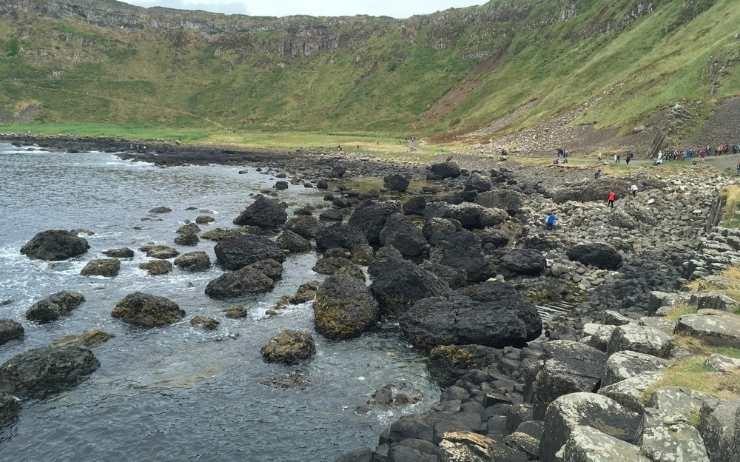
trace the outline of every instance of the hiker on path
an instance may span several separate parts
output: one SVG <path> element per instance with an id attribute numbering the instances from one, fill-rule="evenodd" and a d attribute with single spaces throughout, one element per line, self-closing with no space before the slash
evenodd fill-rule
<path id="1" fill-rule="evenodd" d="M 607 202 L 608 200 L 608 206 L 613 209 L 614 207 L 614 203 L 615 203 L 617 199 L 617 195 L 614 191 L 610 191 L 608 195 Z"/>
<path id="2" fill-rule="evenodd" d="M 638 188 L 636 184 L 632 184 L 630 188 L 630 192 L 631 192 L 633 198 L 635 198 L 638 190 Z"/>
<path id="3" fill-rule="evenodd" d="M 633 155 L 630 151 L 629 153 L 627 153 L 625 161 L 626 161 L 626 164 L 628 167 L 632 159 Z"/>
<path id="4" fill-rule="evenodd" d="M 555 227 L 557 223 L 558 219 L 556 215 L 552 212 L 548 212 L 548 214 L 545 221 L 545 226 L 547 230 L 553 230 Z"/>

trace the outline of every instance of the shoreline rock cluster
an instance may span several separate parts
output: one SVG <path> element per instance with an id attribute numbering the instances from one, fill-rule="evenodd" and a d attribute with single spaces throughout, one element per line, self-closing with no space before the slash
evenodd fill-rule
<path id="1" fill-rule="evenodd" d="M 385 322 L 398 323 L 399 336 L 427 355 L 430 375 L 442 388 L 441 399 L 426 413 L 401 417 L 382 433 L 376 447 L 349 452 L 338 461 L 543 461 L 690 460 L 720 462 L 732 459 L 737 442 L 738 403 L 663 384 L 669 369 L 690 353 L 674 339 L 683 335 L 714 346 L 740 348 L 737 302 L 716 294 L 689 295 L 679 290 L 691 280 L 710 277 L 737 262 L 737 233 L 730 230 L 703 231 L 722 178 L 698 175 L 591 179 L 591 172 L 553 168 L 468 170 L 449 160 L 421 169 L 330 159 L 306 165 L 278 158 L 262 170 L 280 179 L 272 190 L 261 192 L 233 221 L 237 227 L 201 233 L 196 222 L 178 229 L 176 245 L 187 246 L 201 238 L 215 240 L 216 264 L 225 272 L 207 284 L 206 295 L 222 301 L 271 291 L 282 274 L 287 255 L 315 250 L 319 257 L 314 270 L 327 277 L 320 283 L 308 283 L 274 308 L 313 301 L 315 332 L 333 341 L 350 341 Z M 130 294 L 115 307 L 112 315 L 141 328 L 161 327 L 178 322 L 187 315 L 173 302 L 150 294 Z M 311 333 L 287 330 L 275 335 L 261 350 L 265 361 L 295 365 L 311 360 L 317 349 Z M 39 235 L 26 246 L 30 254 L 74 257 L 85 246 L 66 234 Z M 212 263 L 197 252 L 183 255 L 172 247 L 153 245 L 142 249 L 154 262 L 174 259 L 178 268 L 207 269 Z M 289 211 L 279 199 L 282 190 L 309 185 L 324 190 L 324 205 Z M 35 308 L 47 313 L 37 319 L 58 319 L 75 309 L 69 295 L 56 294 Z M 631 184 L 641 184 L 637 196 L 623 197 L 612 211 L 604 201 L 609 190 L 627 191 Z M 0 392 L 12 393 L 25 387 L 15 372 L 4 375 L 0 365 Z M 370 401 L 400 405 L 410 402 L 413 392 L 396 399 L 391 384 Z M 367 174 L 384 179 L 376 189 L 365 189 L 350 180 Z M 730 358 L 716 355 L 710 366 L 734 373 L 739 366 Z M 115 264 L 92 260 L 89 274 L 112 274 Z M 556 230 L 544 230 L 545 213 L 554 212 L 561 218 Z M 218 330 L 217 320 L 192 318 L 192 326 Z M 681 302 L 696 309 L 673 320 L 671 312 Z M 49 236 L 74 251 L 58 253 L 59 245 L 38 244 Z M 6 322 L 4 338 L 18 338 L 17 327 Z M 95 369 L 78 351 L 83 372 Z M 130 255 L 127 249 L 110 249 L 107 256 Z M 10 410 L 18 402 L 0 394 Z M 168 269 L 151 266 L 152 274 Z M 46 255 L 31 249 L 51 249 Z"/>

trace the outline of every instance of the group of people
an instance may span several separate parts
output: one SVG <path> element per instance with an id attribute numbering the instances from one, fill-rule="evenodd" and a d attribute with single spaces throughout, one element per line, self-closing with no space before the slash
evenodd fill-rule
<path id="1" fill-rule="evenodd" d="M 558 218 L 553 211 L 547 213 L 545 220 L 545 228 L 548 230 L 553 230 L 557 227 Z M 607 206 L 611 209 L 613 209 L 618 199 L 618 195 L 614 190 L 610 190 L 607 196 Z M 635 183 L 630 186 L 629 192 L 632 197 L 635 198 L 639 189 Z"/>
<path id="2" fill-rule="evenodd" d="M 687 160 L 691 161 L 696 158 L 701 159 L 728 154 L 740 154 L 740 144 L 731 145 L 727 144 L 721 144 L 716 147 L 708 145 L 696 148 L 692 147 L 688 147 L 684 149 L 669 149 L 665 151 L 661 150 L 653 157 L 656 164 L 661 164 L 666 161 Z"/>
<path id="3" fill-rule="evenodd" d="M 568 162 L 569 152 L 563 148 L 558 148 L 555 155 L 553 159 L 553 163 L 554 165 L 563 164 L 567 164 Z"/>

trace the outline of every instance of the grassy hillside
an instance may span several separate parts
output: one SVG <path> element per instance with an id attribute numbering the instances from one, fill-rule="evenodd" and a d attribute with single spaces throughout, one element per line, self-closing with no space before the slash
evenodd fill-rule
<path id="1" fill-rule="evenodd" d="M 16 0 L 0 7 L 0 122 L 83 123 L 190 128 L 223 132 L 252 129 L 271 130 L 354 131 L 425 134 L 473 131 L 505 117 L 506 123 L 497 123 L 497 134 L 510 133 L 576 110 L 572 123 L 627 131 L 675 103 L 688 104 L 697 117 L 685 131 L 696 129 L 722 98 L 740 95 L 740 42 L 737 37 L 740 11 L 735 0 L 657 0 L 649 4 L 635 0 L 581 0 L 569 2 L 550 0 L 494 0 L 485 5 L 399 21 L 386 18 L 289 18 L 284 20 L 187 13 L 187 27 L 171 26 L 184 23 L 180 12 L 141 9 L 103 0 L 55 0 L 35 3 L 37 8 L 13 7 Z M 98 14 L 48 8 L 48 3 L 99 8 Z"/>

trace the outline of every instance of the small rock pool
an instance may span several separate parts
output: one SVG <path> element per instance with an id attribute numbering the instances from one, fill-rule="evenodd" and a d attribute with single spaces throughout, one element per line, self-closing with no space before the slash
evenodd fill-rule
<path id="1" fill-rule="evenodd" d="M 116 336 L 93 350 L 102 365 L 89 379 L 75 388 L 45 400 L 25 402 L 18 421 L 0 430 L 0 452 L 4 461 L 100 461 L 330 461 L 343 452 L 365 445 L 374 446 L 380 433 L 398 414 L 422 411 L 438 399 L 438 390 L 429 380 L 423 358 L 400 340 L 393 326 L 348 342 L 328 342 L 313 331 L 311 304 L 293 306 L 273 317 L 264 315 L 282 295 L 292 295 L 300 284 L 319 277 L 311 269 L 316 259 L 312 253 L 287 258 L 283 279 L 269 295 L 220 303 L 204 296 L 205 284 L 222 272 L 217 267 L 202 273 L 185 273 L 177 269 L 166 275 L 151 277 L 137 267 L 147 258 L 138 250 L 134 259 L 122 261 L 121 273 L 116 278 L 84 277 L 78 274 L 88 260 L 102 257 L 102 250 L 126 246 L 135 249 L 152 242 L 177 247 L 182 252 L 205 250 L 214 261 L 213 242 L 202 240 L 195 248 L 174 246 L 175 230 L 205 210 L 212 211 L 217 222 L 201 228 L 230 227 L 232 219 L 251 201 L 250 194 L 272 186 L 276 178 L 250 169 L 240 176 L 236 167 L 212 166 L 158 168 L 147 163 L 123 161 L 111 154 L 48 152 L 41 149 L 0 144 L 0 211 L 0 303 L 0 317 L 23 322 L 26 338 L 0 346 L 0 363 L 27 349 L 43 346 L 60 337 L 98 328 Z M 134 329 L 110 317 L 111 308 L 126 295 L 137 290 L 170 298 L 188 313 L 183 321 L 167 328 L 147 330 Z M 29 260 L 18 252 L 21 246 L 40 230 L 81 228 L 91 230 L 89 253 L 77 259 L 54 263 Z M 309 364 L 293 367 L 263 363 L 259 349 L 271 337 L 284 328 L 309 330 L 317 341 L 317 355 Z M 61 321 L 38 326 L 25 320 L 24 312 L 36 300 L 63 289 L 83 292 L 87 301 Z M 367 414 L 354 413 L 377 388 L 390 383 L 407 382 L 424 394 L 422 402 L 399 409 L 373 409 Z M 290 203 L 289 211 L 304 204 L 322 202 L 320 193 L 299 185 L 280 192 L 280 199 Z M 222 323 L 214 333 L 191 328 L 188 319 L 197 314 L 213 317 Z M 236 320 L 224 318 L 222 310 L 236 303 L 247 306 L 249 317 Z M 301 387 L 277 388 L 273 382 L 289 381 L 296 373 L 307 382 Z M 154 215 L 147 212 L 157 206 L 168 206 L 173 212 Z"/>

